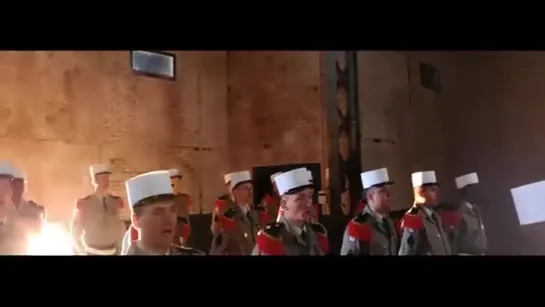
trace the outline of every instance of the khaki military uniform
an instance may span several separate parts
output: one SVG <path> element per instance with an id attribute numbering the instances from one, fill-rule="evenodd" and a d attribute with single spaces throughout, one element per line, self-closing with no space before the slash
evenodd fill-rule
<path id="1" fill-rule="evenodd" d="M 9 212 L 5 221 L 0 221 L 0 255 L 23 255 L 27 254 L 27 248 L 29 237 L 32 233 L 28 228 L 27 224 L 21 216 L 14 206 L 13 209 Z"/>
<path id="2" fill-rule="evenodd" d="M 159 256 L 201 256 L 206 254 L 196 249 L 185 247 L 178 245 L 172 244 L 171 247 L 167 253 Z M 130 246 L 124 255 L 133 256 L 157 256 L 158 254 L 150 252 L 142 248 L 140 244 L 137 243 L 140 241 L 134 241 Z"/>
<path id="3" fill-rule="evenodd" d="M 372 211 L 373 210 L 367 205 L 358 215 L 349 222 L 344 233 L 341 251 L 341 255 L 351 255 L 355 256 L 372 255 L 397 255 L 398 251 L 398 239 L 393 221 L 387 216 L 381 216 Z"/>
<path id="4" fill-rule="evenodd" d="M 120 197 L 109 195 L 102 197 L 96 194 L 92 194 L 83 198 L 77 200 L 77 207 L 72 222 L 71 231 L 76 251 L 81 254 L 101 255 L 120 254 L 122 240 L 125 230 L 124 222 L 120 219 L 120 210 L 124 204 Z"/>
<path id="5" fill-rule="evenodd" d="M 444 230 L 441 218 L 435 211 L 423 207 L 423 205 L 415 204 L 404 216 L 402 221 L 401 228 L 402 235 L 400 244 L 399 255 L 451 255 L 452 253 L 447 234 Z"/>
<path id="6" fill-rule="evenodd" d="M 32 233 L 38 233 L 41 231 L 41 227 L 43 222 L 46 218 L 45 213 L 45 208 L 37 204 L 33 201 L 29 200 L 30 201 L 24 200 L 17 206 L 16 206 L 19 216 L 24 222 L 27 226 L 28 231 Z"/>
<path id="7" fill-rule="evenodd" d="M 252 255 L 260 255 L 279 256 L 283 255 L 292 256 L 305 256 L 309 255 L 313 256 L 326 255 L 329 248 L 327 238 L 327 231 L 321 224 L 307 223 L 306 222 L 302 230 L 290 224 L 284 217 L 280 217 L 278 222 L 270 224 L 263 230 L 259 232 L 256 246 L 252 252 Z"/>
<path id="8" fill-rule="evenodd" d="M 191 205 L 191 200 L 188 194 L 177 194 L 175 198 L 176 205 L 177 211 L 177 226 L 175 232 L 174 240 L 173 244 L 179 245 L 186 246 L 189 238 L 191 234 L 191 230 L 189 209 Z"/>
<path id="9" fill-rule="evenodd" d="M 229 198 L 216 199 L 213 216 L 212 225 L 212 230 L 214 234 L 210 255 L 250 255 L 255 244 L 256 237 L 259 230 L 263 228 L 262 218 L 266 213 L 266 209 L 262 206 L 250 206 L 246 212 Z"/>
<path id="10" fill-rule="evenodd" d="M 456 248 L 456 253 L 462 255 L 481 255 L 485 253 L 487 248 L 487 238 L 483 222 L 482 221 L 480 212 L 477 206 L 473 205 L 468 202 L 463 201 L 461 204 L 459 209 L 460 219 L 459 223 L 455 229 L 453 248 Z"/>

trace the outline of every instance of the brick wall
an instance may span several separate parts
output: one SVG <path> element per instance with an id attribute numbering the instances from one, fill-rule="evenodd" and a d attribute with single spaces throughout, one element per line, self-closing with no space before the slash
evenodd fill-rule
<path id="1" fill-rule="evenodd" d="M 322 145 L 326 132 L 323 122 L 323 113 L 321 87 L 320 52 L 228 52 L 228 109 L 229 125 L 230 163 L 232 170 L 252 168 L 252 166 L 291 163 L 325 163 L 327 159 Z"/>
<path id="2" fill-rule="evenodd" d="M 449 136 L 450 122 L 446 107 L 453 103 L 453 95 L 457 92 L 458 70 L 458 61 L 462 60 L 463 53 L 431 52 L 358 52 L 358 69 L 362 163 L 364 171 L 388 166 L 390 175 L 396 183 L 393 188 L 395 197 L 394 208 L 398 210 L 410 207 L 413 201 L 410 174 L 415 171 L 428 170 L 435 170 L 439 180 L 442 184 L 442 199 L 452 199 L 454 190 L 453 173 L 450 161 L 450 147 Z M 419 65 L 422 61 L 431 64 L 439 68 L 442 88 L 440 92 L 433 92 L 420 85 Z"/>
<path id="3" fill-rule="evenodd" d="M 211 203 L 209 195 L 218 194 L 221 187 L 221 176 L 227 168 L 227 147 L 226 52 L 178 52 L 178 81 L 171 82 L 133 75 L 130 70 L 128 52 L 11 52 L 0 52 L 0 86 L 3 94 L 0 115 L 3 124 L 0 128 L 0 156 L 11 160 L 28 171 L 31 197 L 46 205 L 51 219 L 66 220 L 71 214 L 75 198 L 91 191 L 87 166 L 92 163 L 113 163 L 113 193 L 124 196 L 123 180 L 138 173 L 159 168 L 180 167 L 184 173 L 188 192 L 198 198 L 202 196 L 207 203 Z M 211 184 L 203 185 L 204 179 Z M 194 147 L 207 149 L 197 151 Z"/>

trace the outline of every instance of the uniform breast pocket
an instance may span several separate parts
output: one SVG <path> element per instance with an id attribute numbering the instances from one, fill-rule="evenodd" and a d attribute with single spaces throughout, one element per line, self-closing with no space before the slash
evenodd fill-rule
<path id="1" fill-rule="evenodd" d="M 120 209 L 118 203 L 114 201 L 111 202 L 110 201 L 107 207 L 107 214 L 111 216 L 118 216 L 120 212 Z"/>

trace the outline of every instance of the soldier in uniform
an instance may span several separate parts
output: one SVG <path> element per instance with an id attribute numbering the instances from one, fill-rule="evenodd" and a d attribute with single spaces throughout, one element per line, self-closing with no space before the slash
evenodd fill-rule
<path id="1" fill-rule="evenodd" d="M 90 166 L 90 173 L 94 189 L 93 193 L 76 201 L 76 208 L 71 225 L 71 233 L 77 254 L 98 255 L 115 255 L 121 253 L 121 246 L 123 235 L 125 228 L 124 224 L 120 217 L 120 211 L 123 207 L 123 201 L 120 197 L 109 194 L 109 178 L 111 173 L 109 169 L 108 165 L 98 164 Z"/>
<path id="2" fill-rule="evenodd" d="M 438 213 L 434 211 L 437 201 L 439 190 L 439 185 L 436 179 L 435 171 L 424 171 L 412 173 L 412 180 L 415 202 L 402 219 L 401 228 L 402 237 L 399 251 L 399 255 L 451 255 L 451 249 L 447 234 L 444 231 L 442 221 Z"/>
<path id="3" fill-rule="evenodd" d="M 216 212 L 218 208 L 219 207 L 223 206 L 225 202 L 229 202 L 231 201 L 230 182 L 231 182 L 230 178 L 233 173 L 229 173 L 224 175 L 225 188 L 226 188 L 227 193 L 222 195 L 215 199 L 213 207 L 211 223 L 211 231 L 214 237 L 215 236 L 220 232 L 219 216 L 217 216 Z"/>
<path id="4" fill-rule="evenodd" d="M 279 217 L 279 221 L 268 225 L 264 229 L 259 232 L 252 255 L 292 255 L 296 256 L 305 255 L 324 255 L 321 242 L 323 237 L 327 239 L 327 233 L 324 227 L 320 224 L 309 223 L 309 219 L 311 212 L 312 196 L 312 186 L 307 168 L 301 168 L 286 172 L 275 178 L 281 200 L 280 204 L 283 214 Z"/>
<path id="5" fill-rule="evenodd" d="M 174 192 L 172 188 L 169 171 L 153 171 L 133 177 L 126 182 L 126 187 L 128 199 L 132 214 L 132 223 L 139 233 L 139 239 L 131 243 L 125 255 L 168 255 L 172 256 L 193 255 L 205 255 L 204 253 L 195 249 L 180 246 L 173 243 L 176 230 L 178 211 Z"/>
<path id="6" fill-rule="evenodd" d="M 13 195 L 12 197 L 13 203 L 19 214 L 19 215 L 28 227 L 29 233 L 39 233 L 41 230 L 42 224 L 45 219 L 45 208 L 37 204 L 31 200 L 26 200 L 24 196 L 25 195 L 27 178 L 25 172 L 17 169 L 14 170 L 12 185 Z"/>
<path id="7" fill-rule="evenodd" d="M 455 178 L 455 183 L 461 199 L 460 203 L 448 204 L 444 204 L 439 210 L 445 230 L 449 236 L 453 254 L 468 255 L 480 255 L 485 253 L 487 246 L 487 239 L 480 212 L 475 203 L 475 192 L 476 184 L 480 182 L 477 173 L 471 173 Z"/>
<path id="8" fill-rule="evenodd" d="M 329 248 L 329 241 L 327 236 L 327 232 L 325 226 L 319 222 L 319 218 L 321 211 L 322 204 L 318 203 L 313 203 L 315 191 L 314 182 L 313 176 L 311 171 L 307 169 L 307 175 L 309 179 L 311 186 L 313 196 L 311 200 L 311 213 L 309 219 L 309 221 L 314 228 L 318 229 L 322 229 L 324 230 L 316 233 L 320 244 L 322 253 L 328 255 L 330 251 Z"/>
<path id="9" fill-rule="evenodd" d="M 263 205 L 252 206 L 253 194 L 252 178 L 249 171 L 241 171 L 228 174 L 225 177 L 230 193 L 230 197 L 225 200 L 218 200 L 216 201 L 212 218 L 213 228 L 216 232 L 213 238 L 212 246 L 210 252 L 211 255 L 250 255 L 255 244 L 255 239 L 258 231 L 264 226 L 263 221 L 267 219 L 267 214 L 266 209 Z"/>
<path id="10" fill-rule="evenodd" d="M 343 242 L 341 249 L 341 255 L 397 255 L 398 251 L 398 239 L 396 233 L 394 222 L 389 218 L 389 214 L 391 206 L 391 191 L 390 187 L 393 183 L 389 178 L 387 168 L 382 168 L 361 173 L 361 180 L 366 196 L 367 204 L 361 212 L 349 222 L 344 233 Z"/>
<path id="11" fill-rule="evenodd" d="M 22 255 L 26 254 L 28 233 L 25 225 L 20 218 L 16 208 L 13 203 L 13 177 L 16 171 L 10 161 L 0 161 L 0 254 L 5 255 Z"/>
<path id="12" fill-rule="evenodd" d="M 274 222 L 277 218 L 279 213 L 279 207 L 280 199 L 276 185 L 273 179 L 282 173 L 278 172 L 271 175 L 270 178 L 272 186 L 272 192 L 265 195 L 262 200 L 261 203 L 266 207 L 268 215 L 266 224 Z"/>
<path id="13" fill-rule="evenodd" d="M 191 234 L 190 216 L 189 211 L 192 203 L 189 195 L 180 192 L 182 176 L 178 169 L 170 169 L 169 172 L 171 180 L 172 187 L 176 196 L 176 203 L 178 215 L 177 220 L 177 224 L 175 236 L 175 243 L 183 246 L 187 246 L 188 240 Z"/>

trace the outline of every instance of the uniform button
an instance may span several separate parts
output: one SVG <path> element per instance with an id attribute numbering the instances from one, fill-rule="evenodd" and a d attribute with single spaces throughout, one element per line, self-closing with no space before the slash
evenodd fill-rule
<path id="1" fill-rule="evenodd" d="M 244 237 L 247 238 L 248 238 L 248 234 L 246 233 L 244 233 Z"/>
<path id="2" fill-rule="evenodd" d="M 439 234 L 436 236 L 439 238 L 441 238 L 441 235 Z"/>

